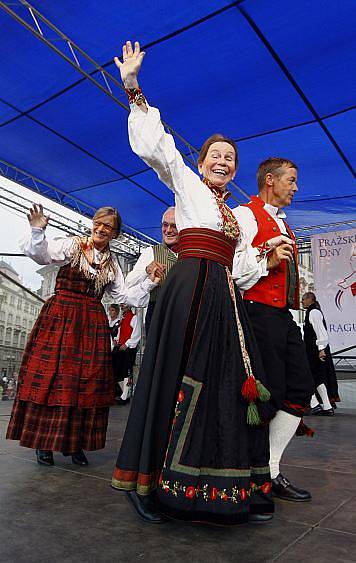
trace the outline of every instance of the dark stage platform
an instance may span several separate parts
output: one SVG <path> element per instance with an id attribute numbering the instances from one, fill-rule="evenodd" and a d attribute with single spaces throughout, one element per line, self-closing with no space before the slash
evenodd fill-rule
<path id="1" fill-rule="evenodd" d="M 90 466 L 83 469 L 73 466 L 68 458 L 55 454 L 55 468 L 39 467 L 33 452 L 3 439 L 13 402 L 4 401 L 0 403 L 0 562 L 5 563 L 58 563 L 119 563 L 134 562 L 171 563 L 280 562 L 287 563 L 356 562 L 356 416 L 339 410 L 334 418 L 308 417 L 308 421 L 317 431 L 315 438 L 294 438 L 285 458 L 283 473 L 295 484 L 309 489 L 314 497 L 311 503 L 296 503 L 277 501 L 275 518 L 270 523 L 230 528 L 221 528 L 170 521 L 160 526 L 148 525 L 137 520 L 123 494 L 110 488 L 111 476 L 128 411 L 128 406 L 112 408 L 107 445 L 105 450 L 88 454 Z"/>

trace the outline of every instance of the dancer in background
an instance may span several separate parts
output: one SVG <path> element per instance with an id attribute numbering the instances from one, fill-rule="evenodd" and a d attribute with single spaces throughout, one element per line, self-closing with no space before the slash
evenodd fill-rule
<path id="1" fill-rule="evenodd" d="M 144 56 L 136 41 L 134 49 L 128 41 L 123 48 L 123 63 L 115 59 L 130 101 L 129 134 L 131 147 L 175 194 L 175 215 L 179 238 L 178 262 L 171 269 L 161 289 L 152 319 L 149 336 L 127 426 L 112 481 L 112 487 L 130 492 L 128 498 L 139 515 L 147 522 L 162 523 L 160 512 L 185 520 L 196 520 L 222 524 L 236 524 L 252 520 L 265 521 L 271 519 L 273 510 L 268 463 L 268 427 L 259 425 L 261 417 L 268 416 L 268 392 L 262 383 L 264 376 L 254 339 L 231 274 L 236 244 L 239 238 L 239 226 L 225 201 L 228 196 L 227 185 L 235 176 L 238 158 L 235 142 L 221 135 L 214 135 L 205 141 L 200 153 L 198 166 L 202 179 L 186 165 L 174 144 L 173 137 L 165 132 L 157 109 L 149 107 L 136 79 Z M 156 507 L 154 490 L 157 494 L 159 512 Z"/>
<path id="2" fill-rule="evenodd" d="M 113 403 L 114 389 L 110 350 L 110 336 L 107 319 L 101 300 L 104 291 L 108 291 L 114 300 L 136 306 L 146 306 L 149 299 L 149 292 L 159 280 L 154 274 L 140 285 L 130 289 L 125 288 L 123 276 L 117 259 L 110 251 L 109 242 L 120 234 L 121 218 L 116 209 L 109 207 L 100 208 L 94 215 L 91 236 L 80 236 L 47 240 L 44 232 L 50 218 L 43 213 L 42 205 L 34 205 L 28 216 L 32 234 L 24 245 L 23 252 L 40 264 L 59 263 L 61 267 L 57 275 L 54 295 L 44 305 L 34 326 L 24 353 L 18 381 L 18 388 L 7 432 L 7 439 L 20 440 L 20 445 L 35 449 L 39 464 L 49 466 L 54 464 L 53 451 L 61 452 L 66 456 L 71 456 L 74 464 L 87 465 L 88 461 L 83 450 L 98 450 L 105 446 L 109 407 Z"/>
<path id="3" fill-rule="evenodd" d="M 122 318 L 119 325 L 117 334 L 114 340 L 115 359 L 117 370 L 116 376 L 120 387 L 120 394 L 116 399 L 117 403 L 122 405 L 129 402 L 133 385 L 132 381 L 133 375 L 133 367 L 135 363 L 137 349 L 141 336 L 141 327 L 137 315 L 133 312 L 131 308 L 126 305 L 121 305 Z"/>
<path id="4" fill-rule="evenodd" d="M 168 273 L 177 261 L 176 247 L 178 242 L 178 233 L 175 220 L 175 207 L 169 207 L 162 216 L 162 243 L 145 248 L 142 252 L 132 271 L 127 276 L 125 282 L 127 287 L 131 287 L 147 278 L 154 268 L 159 268 L 158 272 L 161 278 L 161 283 L 150 293 L 150 299 L 146 314 L 145 321 L 146 336 L 148 336 L 149 329 L 153 313 L 161 287 Z"/>
<path id="5" fill-rule="evenodd" d="M 332 359 L 328 342 L 328 337 L 326 323 L 315 295 L 313 292 L 306 292 L 302 298 L 302 305 L 306 310 L 306 314 L 304 322 L 304 338 L 309 364 L 314 381 L 316 390 L 321 400 L 321 405 L 314 393 L 312 397 L 310 405 L 310 414 L 328 416 L 334 416 L 334 410 L 330 401 L 340 401 L 335 370 Z M 332 390 L 330 399 L 329 400 L 328 385 Z"/>
<path id="6" fill-rule="evenodd" d="M 113 369 L 113 373 L 115 389 L 115 399 L 121 398 L 122 390 L 119 383 L 119 374 L 118 353 L 118 348 L 115 342 L 119 329 L 120 323 L 120 305 L 114 303 L 109 306 L 108 311 L 109 326 L 111 338 L 112 365 Z"/>
<path id="7" fill-rule="evenodd" d="M 312 498 L 308 491 L 296 487 L 280 472 L 280 463 L 282 455 L 297 429 L 306 428 L 300 419 L 308 407 L 313 390 L 313 382 L 300 330 L 295 322 L 289 309 L 299 309 L 299 284 L 297 251 L 294 234 L 288 226 L 283 208 L 290 205 L 297 190 L 297 167 L 291 160 L 273 157 L 259 164 L 257 175 L 259 194 L 252 197 L 249 203 L 234 209 L 234 214 L 239 223 L 241 231 L 241 246 L 246 247 L 246 252 L 255 252 L 254 264 L 245 260 L 243 251 L 236 262 L 236 283 L 244 293 L 243 297 L 246 310 L 251 321 L 260 351 L 271 395 L 271 400 L 277 412 L 270 424 L 270 464 L 273 495 L 285 500 L 296 501 L 308 501 Z"/>

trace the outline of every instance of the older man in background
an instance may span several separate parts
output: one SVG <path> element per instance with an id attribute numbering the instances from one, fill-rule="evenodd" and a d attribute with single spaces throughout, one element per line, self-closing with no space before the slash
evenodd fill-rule
<path id="1" fill-rule="evenodd" d="M 133 269 L 126 277 L 126 286 L 131 287 L 141 283 L 156 269 L 156 273 L 161 279 L 160 283 L 151 293 L 145 321 L 146 335 L 147 336 L 149 329 L 155 305 L 157 301 L 161 286 L 165 279 L 169 271 L 177 261 L 177 256 L 175 252 L 178 239 L 178 233 L 175 221 L 175 207 L 169 207 L 162 216 L 162 243 L 145 248 L 139 258 Z"/>

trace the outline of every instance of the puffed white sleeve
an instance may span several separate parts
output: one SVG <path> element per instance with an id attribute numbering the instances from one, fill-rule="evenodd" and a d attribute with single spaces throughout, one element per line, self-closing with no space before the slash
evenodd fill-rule
<path id="1" fill-rule="evenodd" d="M 58 238 L 51 240 L 47 240 L 45 233 L 45 229 L 32 227 L 29 236 L 20 242 L 20 247 L 23 253 L 40 265 L 45 265 L 53 263 L 61 263 L 71 258 L 73 251 L 73 237 L 62 238 Z"/>
<path id="2" fill-rule="evenodd" d="M 242 206 L 240 206 L 232 210 L 239 224 L 240 232 L 240 239 L 235 252 L 233 263 L 232 276 L 238 288 L 244 291 L 249 289 L 254 286 L 261 277 L 268 275 L 267 264 L 267 257 L 258 260 L 260 253 L 258 249 L 252 246 L 253 240 L 257 233 L 257 223 L 251 210 Z"/>
<path id="3" fill-rule="evenodd" d="M 107 286 L 106 293 L 109 294 L 113 301 L 117 303 L 140 308 L 143 307 L 147 307 L 152 289 L 157 285 L 148 278 L 132 287 L 127 287 L 124 281 L 123 273 L 119 264 L 115 256 L 117 274 L 115 280 Z"/>
<path id="4" fill-rule="evenodd" d="M 176 148 L 173 136 L 165 132 L 161 119 L 159 110 L 148 105 L 148 113 L 143 112 L 136 104 L 132 104 L 128 120 L 129 139 L 132 150 L 150 167 L 156 172 L 160 180 L 170 189 L 177 194 L 184 192 L 185 181 L 187 177 L 198 177 L 184 162 L 182 156 Z"/>
<path id="5" fill-rule="evenodd" d="M 316 343 L 319 351 L 325 349 L 328 344 L 328 335 L 323 323 L 323 317 L 321 312 L 317 309 L 311 309 L 309 316 L 309 320 L 315 332 L 316 336 Z"/>
<path id="6" fill-rule="evenodd" d="M 148 247 L 143 250 L 138 259 L 132 270 L 127 275 L 125 281 L 127 288 L 129 288 L 137 284 L 142 282 L 147 279 L 148 275 L 146 271 L 146 267 L 153 261 L 154 257 L 153 251 L 152 247 Z"/>
<path id="7" fill-rule="evenodd" d="M 141 329 L 140 324 L 138 320 L 137 315 L 134 315 L 132 319 L 130 324 L 133 330 L 132 331 L 131 337 L 126 342 L 126 346 L 129 348 L 136 348 L 140 340 L 141 336 Z"/>

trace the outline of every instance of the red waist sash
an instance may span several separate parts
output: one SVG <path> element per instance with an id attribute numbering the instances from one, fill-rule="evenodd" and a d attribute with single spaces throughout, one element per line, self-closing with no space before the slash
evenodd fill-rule
<path id="1" fill-rule="evenodd" d="M 229 239 L 221 232 L 206 228 L 189 228 L 181 230 L 179 234 L 178 253 L 178 260 L 194 257 L 201 258 L 205 258 L 217 262 L 222 265 L 227 267 L 232 271 L 232 266 L 236 243 L 235 239 Z"/>

